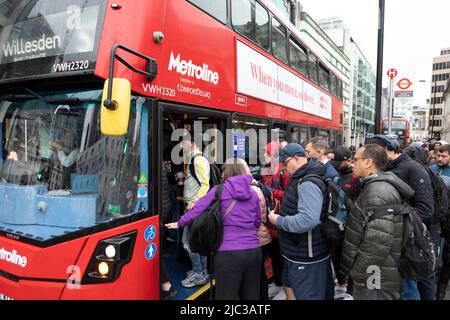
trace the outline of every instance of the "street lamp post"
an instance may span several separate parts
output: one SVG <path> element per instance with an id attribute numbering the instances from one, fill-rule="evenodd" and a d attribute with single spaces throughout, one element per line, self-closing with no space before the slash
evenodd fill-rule
<path id="1" fill-rule="evenodd" d="M 390 83 L 389 99 L 388 112 L 388 134 L 391 134 L 392 128 L 392 121 L 394 105 L 394 78 L 391 78 Z"/>
<path id="2" fill-rule="evenodd" d="M 427 81 L 422 79 L 422 80 L 417 81 L 420 83 L 424 83 L 424 85 Z M 419 131 L 424 131 L 422 130 L 416 130 Z M 424 128 L 426 128 L 426 123 L 425 126 Z M 426 117 L 425 115 L 425 119 L 426 121 Z M 423 138 L 422 134 L 421 137 L 422 138 Z M 414 120 L 416 119 L 414 118 L 413 118 Z M 413 115 L 414 117 L 414 114 Z"/>
<path id="3" fill-rule="evenodd" d="M 379 15 L 378 38 L 378 43 L 377 64 L 376 97 L 375 120 L 375 134 L 379 134 L 381 130 L 381 126 L 382 88 L 383 66 L 384 35 L 385 0 L 379 0 Z"/>
<path id="4" fill-rule="evenodd" d="M 433 140 L 435 136 L 434 133 L 434 125 L 435 117 L 434 119 L 435 114 L 436 96 L 437 90 L 436 81 L 434 81 L 433 84 L 432 88 L 434 88 L 433 106 L 431 110 L 432 115 L 430 135 Z"/>

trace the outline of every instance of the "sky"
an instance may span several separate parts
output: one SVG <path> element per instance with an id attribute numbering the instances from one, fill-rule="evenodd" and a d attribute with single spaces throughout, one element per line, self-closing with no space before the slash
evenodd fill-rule
<path id="1" fill-rule="evenodd" d="M 405 77 L 411 79 L 417 92 L 426 98 L 430 98 L 431 86 L 432 61 L 434 57 L 439 56 L 441 48 L 450 47 L 450 28 L 449 24 L 450 0 L 430 0 L 426 1 L 412 0 L 386 0 L 385 17 L 383 82 L 385 87 L 389 86 L 389 79 L 386 74 L 388 69 L 395 68 L 399 71 L 398 79 Z M 379 0 L 300 0 L 304 10 L 315 20 L 330 17 L 340 17 L 350 29 L 353 37 L 370 63 L 375 73 L 377 64 L 378 10 Z M 418 82 L 426 79 L 426 83 Z"/>

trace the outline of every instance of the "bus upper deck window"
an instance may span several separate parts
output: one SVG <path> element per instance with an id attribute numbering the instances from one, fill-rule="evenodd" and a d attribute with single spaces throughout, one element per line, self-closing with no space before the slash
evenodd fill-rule
<path id="1" fill-rule="evenodd" d="M 286 49 L 287 44 L 286 33 L 287 32 L 286 27 L 283 26 L 277 19 L 273 18 L 272 21 L 272 48 L 274 56 L 278 58 L 284 62 L 287 62 L 287 53 Z"/>
<path id="2" fill-rule="evenodd" d="M 307 63 L 308 59 L 306 51 L 303 47 L 299 45 L 296 41 L 291 38 L 290 43 L 290 57 L 289 55 L 290 63 L 291 67 L 302 74 L 306 76 L 308 73 L 307 67 Z"/>
<path id="3" fill-rule="evenodd" d="M 312 54 L 310 54 L 309 57 L 309 77 L 313 82 L 318 83 L 318 76 L 317 71 L 318 73 L 317 66 L 317 58 Z"/>
<path id="4" fill-rule="evenodd" d="M 187 0 L 190 2 L 207 13 L 221 22 L 225 24 L 227 21 L 227 0 Z"/>
<path id="5" fill-rule="evenodd" d="M 232 23 L 234 30 L 253 41 L 264 49 L 269 50 L 269 16 L 267 10 L 254 0 L 234 0 L 232 3 Z"/>

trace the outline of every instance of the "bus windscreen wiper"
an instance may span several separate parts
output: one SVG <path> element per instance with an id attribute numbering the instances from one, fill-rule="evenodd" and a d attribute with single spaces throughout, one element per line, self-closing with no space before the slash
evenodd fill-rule
<path id="1" fill-rule="evenodd" d="M 28 100 L 36 98 L 48 104 L 57 105 L 63 105 L 61 104 L 69 105 L 73 105 L 86 102 L 99 103 L 102 101 L 98 99 L 91 99 L 69 98 L 47 98 L 32 90 L 21 86 L 21 89 L 29 94 L 19 95 L 14 93 L 0 97 L 0 100 L 16 101 L 19 100 Z"/>

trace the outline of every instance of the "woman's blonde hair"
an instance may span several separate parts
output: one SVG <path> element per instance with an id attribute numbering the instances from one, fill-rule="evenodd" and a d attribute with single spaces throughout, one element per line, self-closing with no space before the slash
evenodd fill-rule
<path id="1" fill-rule="evenodd" d="M 225 180 L 229 178 L 230 177 L 250 174 L 250 170 L 245 160 L 244 160 L 240 158 L 231 158 L 227 159 L 223 167 L 223 180 Z"/>

